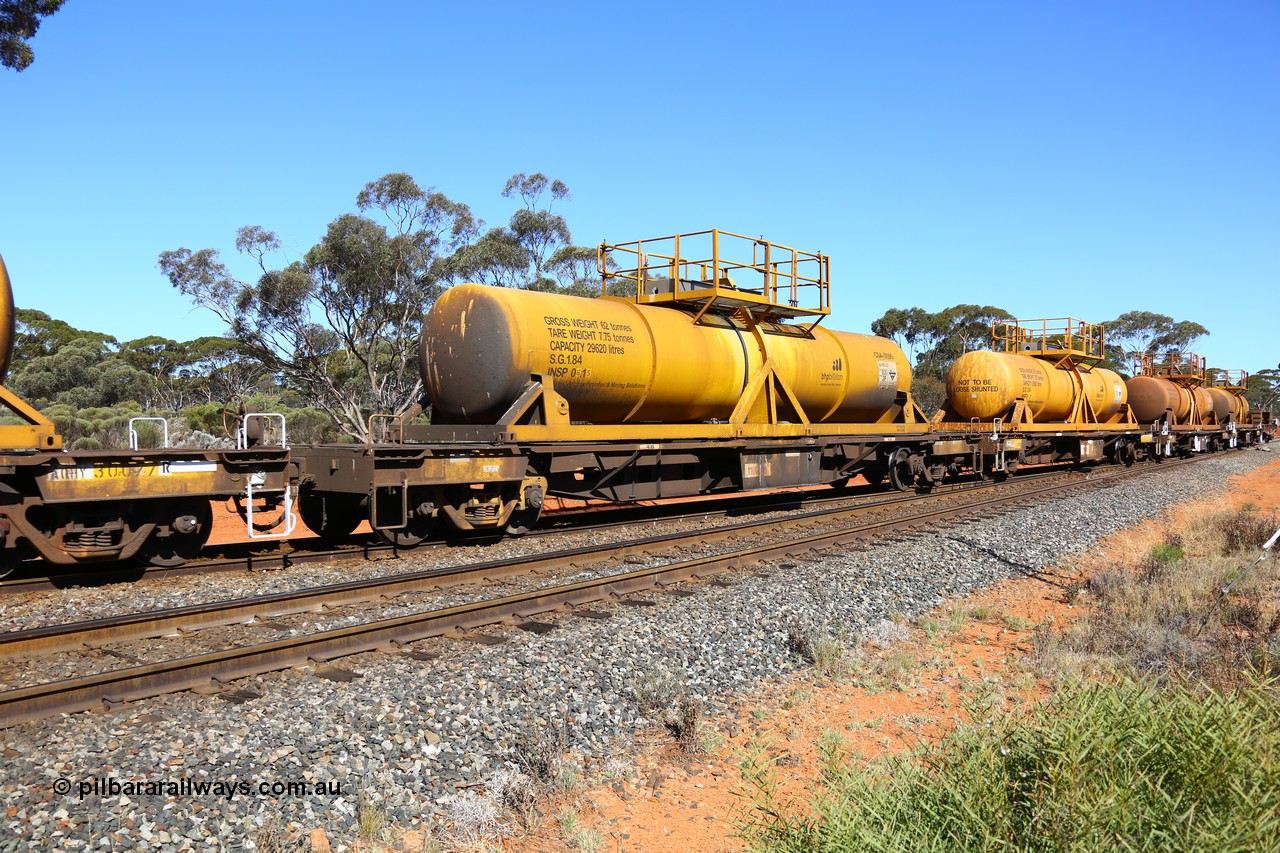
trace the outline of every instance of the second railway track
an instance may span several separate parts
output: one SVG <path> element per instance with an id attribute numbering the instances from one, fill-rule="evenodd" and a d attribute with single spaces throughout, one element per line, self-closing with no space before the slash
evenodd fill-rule
<path id="1" fill-rule="evenodd" d="M 918 511 L 887 513 L 887 508 L 914 500 L 906 497 L 857 507 L 811 512 L 797 518 L 747 522 L 693 533 L 659 536 L 601 549 L 578 549 L 543 556 L 341 584 L 276 595 L 15 632 L 0 637 L 0 655 L 11 657 L 79 648 L 333 606 L 448 585 L 549 570 L 579 562 L 596 561 L 659 549 L 668 550 L 712 539 L 762 535 L 767 528 L 805 524 L 838 525 L 818 532 L 797 531 L 772 542 L 571 583 L 563 583 L 398 617 L 310 633 L 284 639 L 0 692 L 0 708 L 6 725 L 184 690 L 219 691 L 238 678 L 379 649 L 396 648 L 418 640 L 506 620 L 526 620 L 537 614 L 709 576 L 728 568 L 833 547 L 892 531 L 948 521 L 959 516 L 1001 509 L 1027 500 L 1050 498 L 1071 488 L 1141 472 L 1119 471 L 1047 486 L 1031 482 L 1037 479 L 1061 480 L 1061 475 L 1041 475 L 993 495 L 977 488 L 924 498 Z M 879 512 L 887 517 L 866 521 L 859 518 Z"/>

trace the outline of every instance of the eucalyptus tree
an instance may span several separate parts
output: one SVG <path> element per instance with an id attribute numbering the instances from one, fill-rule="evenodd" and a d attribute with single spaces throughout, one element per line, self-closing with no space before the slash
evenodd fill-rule
<path id="1" fill-rule="evenodd" d="M 1264 369 L 1251 374 L 1248 380 L 1246 398 L 1254 410 L 1271 411 L 1274 415 L 1280 407 L 1280 369 Z"/>
<path id="2" fill-rule="evenodd" d="M 1187 320 L 1178 321 L 1167 315 L 1146 311 L 1129 311 L 1112 320 L 1103 323 L 1108 356 L 1112 364 L 1127 365 L 1134 354 L 1149 353 L 1158 358 L 1171 351 L 1187 351 L 1201 338 L 1210 334 L 1204 326 L 1196 322 Z"/>
<path id="3" fill-rule="evenodd" d="M 567 220 L 553 209 L 557 203 L 572 198 L 568 186 L 541 173 L 517 173 L 508 180 L 502 192 L 503 197 L 520 200 L 521 205 L 505 225 L 488 229 L 473 242 L 461 247 L 447 263 L 447 277 L 452 284 L 465 281 L 507 287 L 590 296 L 599 296 L 599 287 L 591 288 L 590 283 L 596 276 L 596 252 L 594 247 L 574 246 Z"/>
<path id="4" fill-rule="evenodd" d="M 473 241 L 479 226 L 467 205 L 453 201 L 433 188 L 422 188 L 408 174 L 392 173 L 366 185 L 356 198 L 357 213 L 343 214 L 330 223 L 323 238 L 300 259 L 277 267 L 268 261 L 282 250 L 277 235 L 257 225 L 239 229 L 235 248 L 253 259 L 261 272 L 254 283 L 237 280 L 214 249 L 179 249 L 160 253 L 159 266 L 175 287 L 226 322 L 241 350 L 330 416 L 336 426 L 360 440 L 369 438 L 368 416 L 374 413 L 401 415 L 417 402 L 422 390 L 417 368 L 417 339 L 422 316 L 443 289 L 450 260 L 459 249 Z"/>
<path id="5" fill-rule="evenodd" d="M 56 13 L 66 0 L 0 0 L 0 65 L 22 72 L 34 61 L 34 54 L 27 41 L 37 33 L 42 19 Z"/>

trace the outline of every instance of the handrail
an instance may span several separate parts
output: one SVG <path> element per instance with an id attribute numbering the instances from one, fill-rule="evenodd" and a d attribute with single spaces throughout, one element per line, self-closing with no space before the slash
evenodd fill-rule
<path id="1" fill-rule="evenodd" d="M 128 426 L 129 446 L 131 450 L 139 450 L 139 437 L 134 427 L 135 423 L 141 421 L 158 422 L 162 425 L 163 431 L 163 442 L 161 448 L 169 448 L 169 431 L 167 419 L 162 417 L 135 417 L 129 419 Z"/>
<path id="2" fill-rule="evenodd" d="M 597 265 L 605 293 L 612 281 L 631 282 L 635 287 L 637 303 L 684 301 L 703 303 L 720 299 L 750 311 L 771 312 L 775 317 L 830 314 L 830 258 L 820 253 L 808 252 L 770 241 L 715 229 L 616 244 L 600 243 L 597 252 Z M 738 273 L 741 281 L 732 279 Z"/>
<path id="3" fill-rule="evenodd" d="M 266 423 L 277 420 L 279 424 L 279 446 L 287 449 L 286 422 L 284 415 L 276 413 L 255 413 L 244 414 L 240 428 L 237 432 L 237 449 L 248 449 L 252 444 L 249 425 L 251 421 L 260 420 L 264 422 L 262 434 L 265 438 L 267 434 Z"/>
<path id="4" fill-rule="evenodd" d="M 1088 324 L 1073 317 L 1026 320 L 992 320 L 992 350 L 1059 358 L 1072 357 L 1078 360 L 1097 361 L 1105 358 L 1105 346 L 1104 327 L 1098 324 Z"/>
<path id="5" fill-rule="evenodd" d="M 1216 369 L 1211 371 L 1210 385 L 1216 387 L 1242 389 L 1247 387 L 1250 375 L 1248 371 L 1242 370 L 1228 370 Z"/>

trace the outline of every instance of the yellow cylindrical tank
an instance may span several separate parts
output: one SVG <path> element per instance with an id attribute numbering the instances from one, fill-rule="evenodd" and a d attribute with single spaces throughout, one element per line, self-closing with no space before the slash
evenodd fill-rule
<path id="1" fill-rule="evenodd" d="M 947 376 L 946 389 L 951 408 L 962 418 L 989 421 L 1006 415 L 1020 397 L 1024 399 L 1035 422 L 1062 421 L 1071 414 L 1080 392 L 1072 371 L 1058 367 L 1052 362 L 1019 354 L 988 351 L 974 351 L 962 355 L 952 366 Z M 1100 421 L 1115 414 L 1126 401 L 1127 394 L 1123 380 L 1115 372 L 1099 367 L 1082 368 L 1079 374 L 1083 384 L 1083 392 Z"/>
<path id="2" fill-rule="evenodd" d="M 572 419 L 600 423 L 651 422 L 692 422 L 728 418 L 765 358 L 753 333 L 742 322 L 708 314 L 697 325 L 686 312 L 613 298 L 591 299 L 464 283 L 445 291 L 425 318 L 420 345 L 420 366 L 425 387 L 434 407 L 452 418 L 475 423 L 492 422 L 510 406 L 533 373 L 550 373 L 556 390 L 569 401 Z M 864 422 L 878 419 L 911 384 L 911 370 L 903 351 L 889 339 L 816 328 L 811 338 L 794 326 L 763 324 L 759 326 L 776 369 L 813 422 Z"/>
<path id="3" fill-rule="evenodd" d="M 11 360 L 15 339 L 16 322 L 13 295 L 6 267 L 0 255 L 0 384 L 4 383 Z"/>

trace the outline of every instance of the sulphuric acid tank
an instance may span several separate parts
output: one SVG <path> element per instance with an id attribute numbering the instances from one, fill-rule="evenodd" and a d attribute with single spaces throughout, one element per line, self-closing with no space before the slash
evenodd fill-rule
<path id="1" fill-rule="evenodd" d="M 1213 413 L 1221 420 L 1231 411 L 1232 403 L 1211 393 L 1217 391 L 1226 397 L 1234 396 L 1217 389 L 1207 389 L 1200 387 L 1188 387 L 1159 376 L 1136 376 L 1127 381 L 1130 406 L 1135 418 L 1142 423 L 1152 423 L 1164 417 L 1166 410 L 1172 410 L 1174 423 L 1204 422 Z"/>
<path id="2" fill-rule="evenodd" d="M 1238 398 L 1225 389 L 1210 386 L 1204 389 L 1208 395 L 1211 409 L 1217 423 L 1225 423 L 1230 420 L 1235 412 Z"/>
<path id="3" fill-rule="evenodd" d="M 980 350 L 964 354 L 953 364 L 947 376 L 946 391 L 951 408 L 962 418 L 989 421 L 1005 415 L 1019 398 L 1024 398 L 1032 416 L 1036 422 L 1062 421 L 1074 410 L 1079 388 L 1073 372 L 1049 361 L 1020 354 Z M 1096 367 L 1082 368 L 1079 373 L 1085 395 L 1099 420 L 1113 416 L 1126 401 L 1126 386 L 1120 376 L 1111 370 Z"/>
<path id="4" fill-rule="evenodd" d="M 568 400 L 572 419 L 597 423 L 690 422 L 729 418 L 748 384 L 765 360 L 751 330 L 739 321 L 708 313 L 696 324 L 687 312 L 614 298 L 593 299 L 464 283 L 445 291 L 425 317 L 420 344 L 420 369 L 432 406 L 455 420 L 492 424 L 518 396 L 532 374 L 551 374 L 556 391 Z M 797 327 L 764 323 L 758 326 L 777 373 L 787 383 L 812 422 L 866 422 L 878 420 L 911 385 L 911 369 L 902 349 L 886 338 L 814 328 L 812 338 Z"/>
<path id="5" fill-rule="evenodd" d="M 12 289 L 6 268 L 2 257 L 0 257 L 0 384 L 5 380 L 12 356 L 15 340 L 16 319 Z"/>

